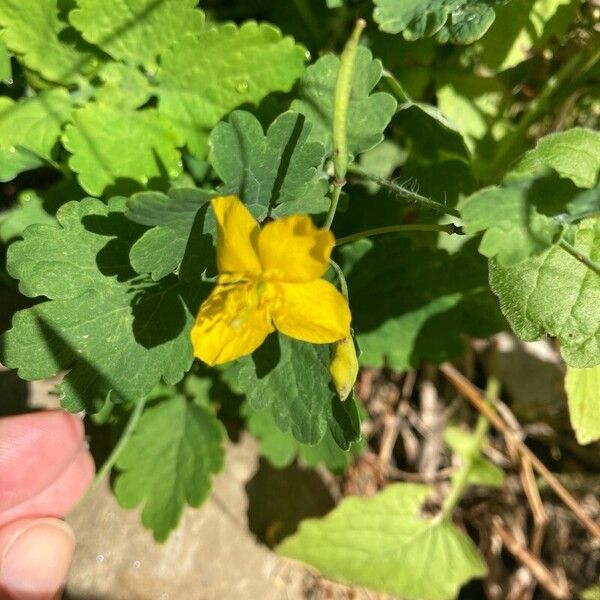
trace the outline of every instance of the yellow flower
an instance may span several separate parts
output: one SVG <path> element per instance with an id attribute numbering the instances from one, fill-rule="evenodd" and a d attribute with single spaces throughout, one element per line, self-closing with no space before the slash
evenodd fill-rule
<path id="1" fill-rule="evenodd" d="M 217 224 L 217 263 L 219 275 L 218 284 L 201 306 L 191 333 L 194 355 L 210 365 L 221 364 L 251 353 L 276 329 L 290 337 L 313 343 L 333 343 L 349 336 L 351 316 L 347 302 L 335 286 L 321 278 L 326 272 L 334 242 L 333 234 L 328 230 L 316 228 L 308 216 L 290 216 L 269 223 L 261 229 L 243 203 L 237 197 L 227 196 L 211 200 Z"/>

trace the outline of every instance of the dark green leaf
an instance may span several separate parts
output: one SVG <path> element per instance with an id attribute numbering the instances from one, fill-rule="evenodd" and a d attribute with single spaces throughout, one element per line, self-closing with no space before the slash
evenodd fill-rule
<path id="1" fill-rule="evenodd" d="M 268 215 L 283 216 L 287 214 L 314 213 L 325 211 L 329 204 L 327 197 L 328 185 L 320 170 L 324 155 L 323 146 L 317 142 L 307 142 L 312 127 L 302 114 L 291 112 L 282 113 L 270 126 L 265 136 L 259 122 L 251 113 L 236 111 L 229 116 L 228 120 L 216 126 L 210 138 L 210 162 L 224 184 L 218 189 L 223 195 L 238 195 L 260 221 Z"/>

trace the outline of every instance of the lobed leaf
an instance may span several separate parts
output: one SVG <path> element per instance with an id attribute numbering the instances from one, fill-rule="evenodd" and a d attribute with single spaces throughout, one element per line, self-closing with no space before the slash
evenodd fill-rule
<path id="1" fill-rule="evenodd" d="M 391 485 L 371 498 L 348 497 L 323 519 L 311 519 L 303 521 L 298 532 L 285 540 L 277 549 L 280 554 L 305 562 L 317 568 L 326 576 L 349 584 L 362 585 L 409 600 L 452 600 L 457 596 L 461 586 L 472 578 L 486 576 L 486 567 L 473 542 L 446 519 L 425 520 L 419 516 L 420 508 L 430 491 L 427 486 L 406 483 Z"/>
<path id="2" fill-rule="evenodd" d="M 383 140 L 383 132 L 390 121 L 396 109 L 396 102 L 392 96 L 384 92 L 372 92 L 382 76 L 383 68 L 381 62 L 373 58 L 371 53 L 367 48 L 359 47 L 357 52 L 347 119 L 347 142 L 348 152 L 355 156 L 372 148 Z M 292 110 L 302 113 L 313 126 L 309 140 L 324 143 L 327 155 L 331 155 L 333 151 L 332 143 L 333 109 L 336 82 L 340 64 L 340 58 L 332 54 L 327 54 L 319 59 L 307 69 L 298 86 L 298 98 L 291 103 Z"/>
<path id="3" fill-rule="evenodd" d="M 115 59 L 131 64 L 141 64 L 151 68 L 155 66 L 156 57 L 186 34 L 200 32 L 204 23 L 204 14 L 195 8 L 198 0 L 104 0 L 100 3 L 96 0 L 77 0 L 77 7 L 69 13 L 69 19 L 72 25 L 77 28 L 88 42 L 95 44 Z"/>
<path id="4" fill-rule="evenodd" d="M 161 398 L 152 406 L 145 409 L 132 436 L 119 456 L 116 466 L 120 471 L 114 485 L 115 494 L 122 507 L 133 508 L 143 503 L 142 520 L 143 525 L 152 530 L 156 541 L 164 541 L 179 522 L 185 504 L 196 508 L 206 500 L 211 488 L 211 476 L 222 470 L 224 459 L 223 441 L 225 434 L 222 424 L 210 410 L 181 395 L 170 395 L 165 398 Z"/>
<path id="5" fill-rule="evenodd" d="M 78 174 L 78 180 L 83 189 L 95 196 L 100 196 L 107 187 L 124 183 L 129 186 L 136 181 L 136 187 L 145 187 L 151 179 L 172 179 L 178 176 L 182 168 L 181 158 L 178 149 L 179 141 L 169 122 L 163 118 L 153 108 L 137 111 L 97 102 L 92 102 L 72 112 L 72 122 L 67 125 L 62 142 L 72 155 L 69 159 L 69 167 Z"/>
<path id="6" fill-rule="evenodd" d="M 289 111 L 278 116 L 264 133 L 259 121 L 248 112 L 234 111 L 226 121 L 217 124 L 210 137 L 210 163 L 223 182 L 218 191 L 224 195 L 235 195 L 241 198 L 257 219 L 262 220 L 268 215 L 280 217 L 290 214 L 317 213 L 326 211 L 329 205 L 327 180 L 320 172 L 324 157 L 324 149 L 321 143 L 308 141 L 312 127 L 302 114 Z"/>
<path id="7" fill-rule="evenodd" d="M 522 340 L 529 341 L 536 340 L 547 334 L 556 337 L 561 345 L 561 352 L 568 365 L 578 368 L 594 367 L 600 363 L 600 277 L 588 267 L 577 260 L 557 245 L 540 255 L 524 261 L 517 265 L 504 267 L 494 260 L 490 261 L 490 287 L 499 298 L 501 309 L 513 329 Z M 574 234 L 574 246 L 578 251 L 596 261 L 600 260 L 600 219 L 588 219 L 581 224 Z"/>
<path id="8" fill-rule="evenodd" d="M 33 298 L 43 296 L 49 299 L 15 314 L 12 327 L 0 340 L 0 361 L 10 368 L 17 368 L 21 378 L 29 380 L 48 378 L 67 368 L 71 370 L 60 385 L 61 405 L 72 411 L 87 409 L 95 413 L 110 392 L 113 401 L 137 399 L 147 394 L 163 378 L 169 385 L 178 382 L 189 368 L 193 358 L 189 334 L 199 302 L 200 288 L 191 289 L 173 277 L 164 279 L 158 284 L 137 276 L 130 266 L 127 258 L 131 244 L 143 232 L 124 217 L 125 198 L 114 198 L 107 205 L 97 200 L 89 198 L 78 202 L 68 202 L 56 213 L 60 226 L 38 225 L 28 228 L 22 241 L 12 244 L 8 250 L 7 266 L 9 273 L 19 281 L 19 289 L 25 295 Z"/>
<path id="9" fill-rule="evenodd" d="M 0 25 L 3 29 L 3 40 L 6 45 L 22 62 L 28 68 L 38 72 L 47 80 L 64 84 L 75 83 L 81 75 L 89 73 L 97 64 L 94 49 L 83 42 L 76 30 L 69 26 L 64 13 L 64 3 L 59 0 L 1 0 L 0 5 Z"/>
<path id="10" fill-rule="evenodd" d="M 51 160 L 53 150 L 59 137 L 63 125 L 68 119 L 73 107 L 69 94 L 63 88 L 55 88 L 16 102 L 5 96 L 0 96 L 0 181 L 9 181 L 22 172 L 40 166 L 46 160 Z"/>
<path id="11" fill-rule="evenodd" d="M 484 337 L 502 329 L 504 324 L 488 286 L 486 261 L 476 253 L 470 243 L 451 256 L 446 251 L 413 247 L 406 238 L 391 236 L 373 241 L 361 241 L 341 250 L 346 269 L 353 319 L 353 326 L 361 350 L 360 363 L 366 366 L 387 366 L 400 370 L 417 367 L 423 359 L 439 362 L 446 360 L 461 352 L 465 335 Z"/>
<path id="12" fill-rule="evenodd" d="M 160 86 L 159 112 L 169 118 L 180 136 L 187 144 L 192 153 L 202 155 L 206 154 L 209 131 L 226 115 L 235 108 L 244 104 L 260 102 L 267 94 L 277 91 L 288 91 L 304 69 L 305 51 L 289 37 L 282 37 L 281 32 L 273 26 L 249 21 L 239 27 L 230 23 L 206 29 L 197 36 L 183 36 L 176 45 L 164 52 L 157 78 Z"/>

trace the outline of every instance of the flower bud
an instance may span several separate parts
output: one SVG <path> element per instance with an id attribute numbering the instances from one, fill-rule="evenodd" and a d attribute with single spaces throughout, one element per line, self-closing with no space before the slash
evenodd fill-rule
<path id="1" fill-rule="evenodd" d="M 348 337 L 336 343 L 329 369 L 334 385 L 339 396 L 342 401 L 346 400 L 353 388 L 358 374 L 359 366 L 355 346 L 352 337 Z"/>

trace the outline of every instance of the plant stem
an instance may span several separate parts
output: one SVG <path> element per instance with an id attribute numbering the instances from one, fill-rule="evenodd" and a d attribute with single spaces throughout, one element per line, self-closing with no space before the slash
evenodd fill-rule
<path id="1" fill-rule="evenodd" d="M 453 224 L 403 224 L 399 225 L 393 225 L 370 229 L 346 236 L 337 239 L 335 245 L 340 246 L 361 239 L 389 233 L 419 231 L 435 231 L 450 234 L 457 234 L 462 235 L 462 229 Z"/>
<path id="2" fill-rule="evenodd" d="M 564 240 L 559 240 L 559 246 L 580 262 L 585 265 L 593 271 L 598 275 L 600 275 L 600 264 L 595 261 L 582 253 L 569 243 Z"/>
<path id="3" fill-rule="evenodd" d="M 483 414 L 479 414 L 472 442 L 470 454 L 462 458 L 464 462 L 452 483 L 452 487 L 449 494 L 444 502 L 439 519 L 445 519 L 450 518 L 468 483 L 468 481 L 474 462 L 481 452 L 481 444 L 488 431 L 489 422 Z M 488 381 L 486 393 L 486 405 L 492 406 L 499 394 L 499 381 L 494 377 L 490 377 Z"/>
<path id="4" fill-rule="evenodd" d="M 590 518 L 577 501 L 564 487 L 560 482 L 538 458 L 522 441 L 493 409 L 486 403 L 478 389 L 449 363 L 441 364 L 440 370 L 462 395 L 467 398 L 476 409 L 485 416 L 492 425 L 503 434 L 508 443 L 513 445 L 520 455 L 526 458 L 537 472 L 547 483 L 551 489 L 555 492 L 593 536 L 600 539 L 600 525 Z"/>
<path id="5" fill-rule="evenodd" d="M 358 19 L 351 35 L 342 53 L 339 71 L 337 76 L 334 99 L 333 124 L 333 144 L 334 180 L 330 207 L 325 220 L 324 227 L 329 229 L 333 221 L 342 189 L 346 182 L 345 179 L 348 163 L 347 134 L 347 120 L 356 55 L 361 34 L 366 26 L 366 20 Z"/>
<path id="6" fill-rule="evenodd" d="M 419 204 L 423 207 L 445 214 L 460 218 L 460 214 L 458 210 L 444 205 L 412 191 L 404 187 L 389 180 L 367 172 L 363 170 L 359 167 L 351 164 L 348 168 L 348 172 L 359 177 L 376 183 L 381 186 L 389 189 L 399 197 L 414 203 Z"/>
<path id="7" fill-rule="evenodd" d="M 406 92 L 401 84 L 391 72 L 386 69 L 384 69 L 382 73 L 382 77 L 385 81 L 392 92 L 396 97 L 398 101 L 402 104 L 409 103 L 413 102 L 412 98 Z"/>
<path id="8" fill-rule="evenodd" d="M 340 284 L 341 291 L 343 295 L 348 302 L 349 296 L 347 283 L 343 272 L 341 268 L 334 260 L 330 259 L 330 264 L 336 273 L 338 280 Z"/>
<path id="9" fill-rule="evenodd" d="M 549 78 L 540 94 L 531 102 L 514 130 L 500 144 L 495 157 L 490 166 L 489 173 L 492 178 L 501 179 L 527 133 L 529 127 L 541 117 L 552 109 L 553 101 L 559 90 L 575 79 L 581 79 L 582 75 L 591 69 L 600 59 L 600 46 L 596 43 L 596 47 L 587 52 L 582 50 L 573 55 L 553 76 Z"/>
<path id="10" fill-rule="evenodd" d="M 98 471 L 92 483 L 88 489 L 84 498 L 86 498 L 92 493 L 108 474 L 116 463 L 122 451 L 127 444 L 133 433 L 145 406 L 147 399 L 145 396 L 136 403 L 125 428 L 123 431 L 119 440 L 102 466 Z"/>

